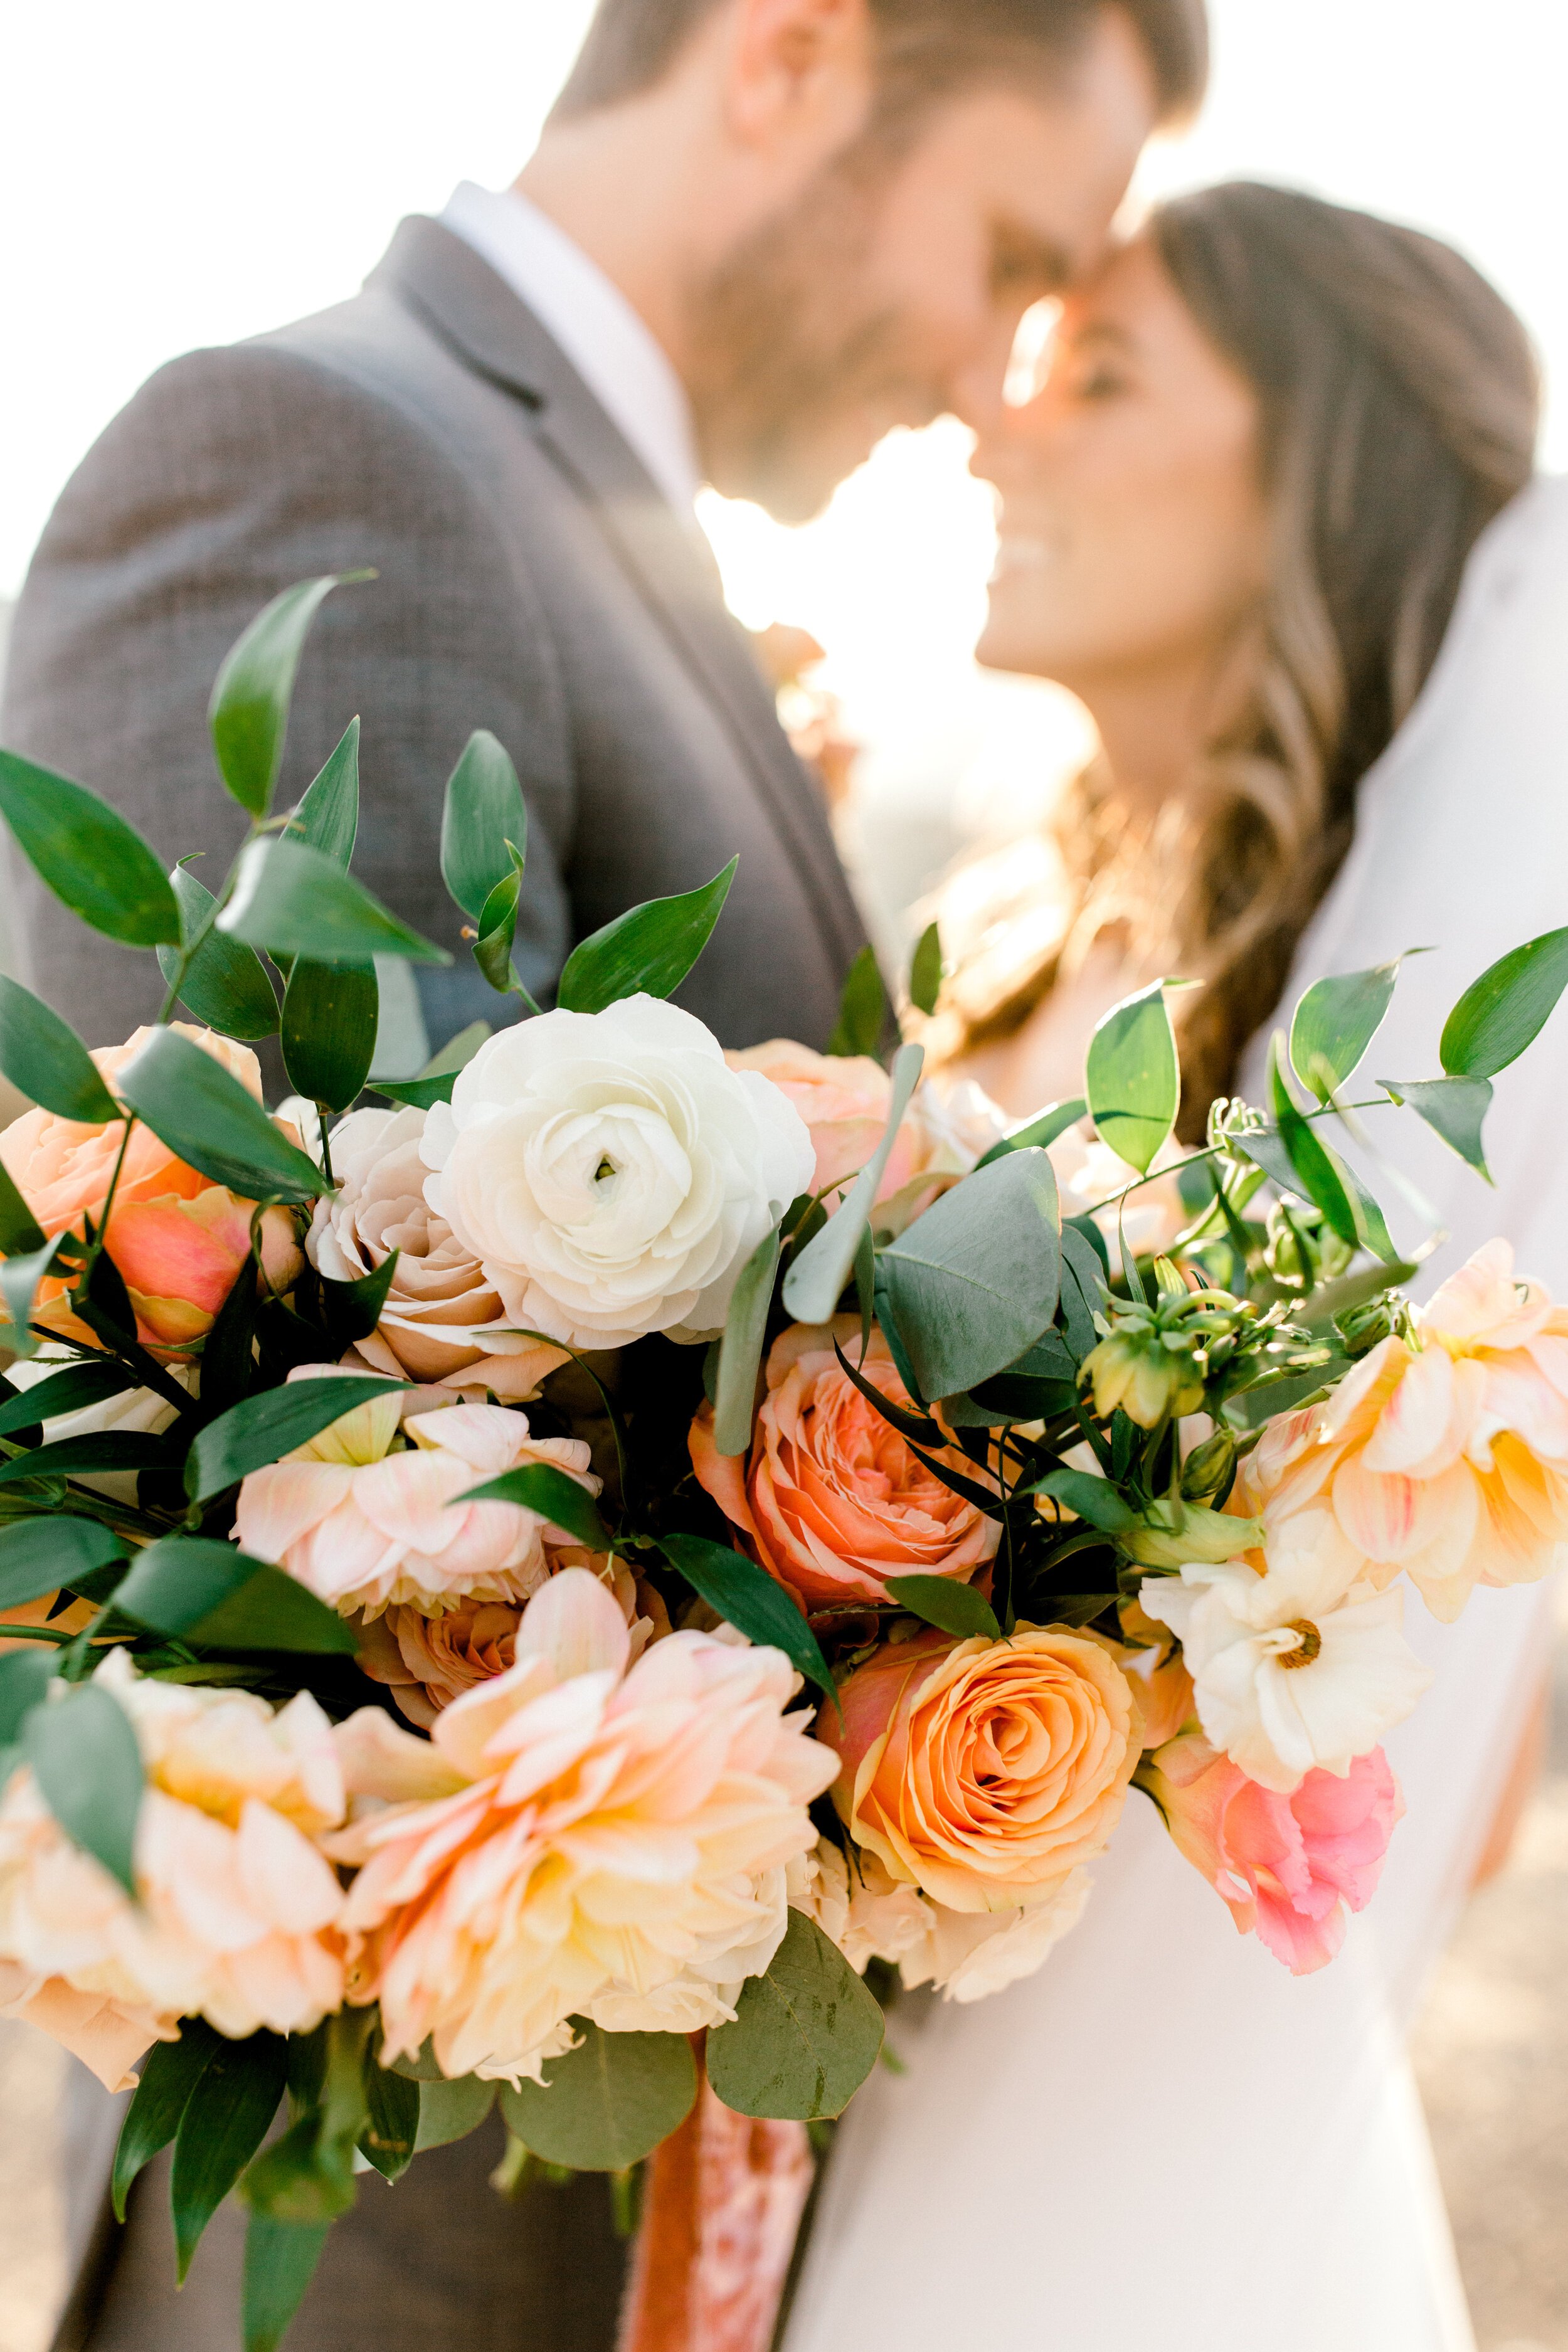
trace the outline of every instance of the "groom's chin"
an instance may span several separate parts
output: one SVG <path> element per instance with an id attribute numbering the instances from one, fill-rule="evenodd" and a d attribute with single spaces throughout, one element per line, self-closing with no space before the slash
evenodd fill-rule
<path id="1" fill-rule="evenodd" d="M 838 487 L 870 456 L 876 436 L 868 433 L 834 433 L 831 429 L 807 439 L 783 434 L 742 446 L 721 447 L 707 453 L 707 480 L 724 497 L 754 502 L 782 525 L 799 526 L 815 520 L 826 509 Z"/>

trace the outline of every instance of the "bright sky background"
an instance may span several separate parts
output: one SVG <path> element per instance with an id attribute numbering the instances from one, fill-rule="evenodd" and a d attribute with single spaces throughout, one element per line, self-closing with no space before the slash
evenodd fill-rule
<path id="1" fill-rule="evenodd" d="M 8 105 L 0 156 L 0 598 L 15 592 L 54 496 L 96 433 L 154 366 L 184 349 L 240 337 L 333 301 L 358 285 L 405 212 L 438 207 L 459 176 L 502 186 L 516 173 L 589 12 L 583 0 L 269 0 L 247 8 L 197 0 L 76 0 L 76 5 L 11 9 L 0 44 Z M 1240 173 L 1299 182 L 1448 235 L 1489 272 L 1528 320 L 1561 386 L 1568 388 L 1568 156 L 1561 100 L 1568 80 L 1568 8 L 1556 0 L 1213 0 L 1218 72 L 1205 122 L 1184 144 L 1151 157 L 1145 178 L 1153 189 Z M 708 514 L 735 605 L 748 623 L 787 617 L 822 640 L 854 730 L 871 745 L 860 793 L 868 821 L 884 827 L 894 805 L 910 872 L 946 854 L 954 792 L 972 824 L 1037 789 L 1062 739 L 1062 715 L 1044 689 L 978 678 L 970 658 L 990 557 L 989 496 L 966 478 L 963 433 L 944 425 L 923 436 L 894 436 L 813 527 L 786 534 L 750 509 Z M 1556 403 L 1547 459 L 1568 466 L 1568 389 Z"/>

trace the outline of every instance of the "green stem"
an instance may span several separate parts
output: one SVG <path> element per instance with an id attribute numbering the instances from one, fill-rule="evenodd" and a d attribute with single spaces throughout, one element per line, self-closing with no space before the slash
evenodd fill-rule
<path id="1" fill-rule="evenodd" d="M 321 1150 L 322 1171 L 328 1187 L 335 1190 L 335 1178 L 333 1171 L 328 1126 L 329 1110 L 327 1106 L 319 1101 L 314 1105 L 317 1110 Z"/>

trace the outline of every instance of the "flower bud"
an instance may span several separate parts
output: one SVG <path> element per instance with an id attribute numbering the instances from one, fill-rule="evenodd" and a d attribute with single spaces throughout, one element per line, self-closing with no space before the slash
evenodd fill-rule
<path id="1" fill-rule="evenodd" d="M 1217 1564 L 1231 1560 L 1264 1543 L 1263 1523 L 1168 1499 L 1152 1505 L 1141 1524 L 1118 1538 L 1122 1549 L 1139 1564 L 1153 1569 L 1173 1569 L 1202 1563 Z"/>
<path id="2" fill-rule="evenodd" d="M 1187 1457 L 1182 1471 L 1181 1490 L 1184 1499 L 1190 1502 L 1199 1501 L 1218 1492 L 1229 1475 L 1236 1457 L 1236 1440 L 1230 1430 L 1222 1428 Z"/>
<path id="3" fill-rule="evenodd" d="M 1177 1417 L 1198 1410 L 1204 1400 L 1204 1381 L 1188 1341 L 1184 1346 L 1178 1334 L 1163 1334 L 1153 1325 L 1128 1323 L 1116 1327 L 1086 1359 L 1079 1370 L 1080 1381 L 1091 1383 L 1096 1412 L 1103 1418 L 1119 1409 L 1141 1427 L 1152 1429 L 1168 1414 Z"/>

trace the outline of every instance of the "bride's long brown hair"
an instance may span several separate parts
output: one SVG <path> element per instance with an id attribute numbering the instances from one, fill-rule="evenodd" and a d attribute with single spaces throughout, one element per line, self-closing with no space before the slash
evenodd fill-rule
<path id="1" fill-rule="evenodd" d="M 1052 822 L 1067 903 L 1031 967 L 976 991 L 960 968 L 949 1003 L 966 1045 L 1010 1034 L 1110 922 L 1123 924 L 1138 955 L 1206 984 L 1179 1000 L 1185 1097 L 1194 1112 L 1231 1087 L 1243 1046 L 1279 1000 L 1296 943 L 1350 847 L 1358 783 L 1405 719 L 1437 656 L 1475 540 L 1532 475 L 1540 403 L 1539 370 L 1523 328 L 1500 295 L 1452 248 L 1407 228 L 1282 188 L 1237 182 L 1178 198 L 1152 215 L 1148 235 L 1200 329 L 1253 387 L 1259 405 L 1261 472 L 1272 521 L 1274 557 L 1254 686 L 1242 719 L 1209 747 L 1197 784 L 1141 827 L 1098 761 L 1070 787 Z M 972 973 L 998 970 L 994 951 Z"/>

